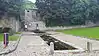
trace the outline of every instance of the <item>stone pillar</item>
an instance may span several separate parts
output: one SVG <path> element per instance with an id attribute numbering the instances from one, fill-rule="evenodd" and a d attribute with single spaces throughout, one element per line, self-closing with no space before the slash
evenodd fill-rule
<path id="1" fill-rule="evenodd" d="M 54 52 L 54 43 L 52 41 L 50 44 L 50 55 L 52 55 L 53 56 Z"/>
<path id="2" fill-rule="evenodd" d="M 88 52 L 91 52 L 92 50 L 92 43 L 88 42 L 87 43 L 87 48 Z"/>
<path id="3" fill-rule="evenodd" d="M 16 20 L 16 32 L 20 31 L 19 30 L 19 20 Z"/>
<path id="4" fill-rule="evenodd" d="M 13 31 L 15 32 L 16 30 L 16 24 L 15 17 L 10 17 L 11 24 L 10 22 L 12 30 Z"/>

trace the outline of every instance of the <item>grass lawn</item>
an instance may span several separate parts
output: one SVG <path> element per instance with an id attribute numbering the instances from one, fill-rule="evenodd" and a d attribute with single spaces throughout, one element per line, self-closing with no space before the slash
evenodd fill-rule
<path id="1" fill-rule="evenodd" d="M 12 41 L 16 41 L 18 38 L 18 36 L 9 36 L 9 40 Z M 3 34 L 0 34 L 0 41 L 3 41 Z"/>
<path id="2" fill-rule="evenodd" d="M 21 32 L 17 32 L 14 34 L 21 34 Z"/>
<path id="3" fill-rule="evenodd" d="M 76 29 L 64 30 L 57 30 L 58 32 L 62 32 L 66 34 L 71 34 L 77 36 L 82 36 L 90 38 L 99 39 L 99 27 L 95 27 L 91 28 L 80 28 Z"/>

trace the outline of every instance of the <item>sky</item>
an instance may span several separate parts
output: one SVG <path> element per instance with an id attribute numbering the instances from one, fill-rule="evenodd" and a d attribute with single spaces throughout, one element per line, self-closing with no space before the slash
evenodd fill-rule
<path id="1" fill-rule="evenodd" d="M 31 1 L 34 3 L 37 1 L 35 0 L 28 0 Z"/>

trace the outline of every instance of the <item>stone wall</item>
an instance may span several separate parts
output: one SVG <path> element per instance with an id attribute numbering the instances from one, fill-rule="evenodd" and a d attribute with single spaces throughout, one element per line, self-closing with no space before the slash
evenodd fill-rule
<path id="1" fill-rule="evenodd" d="M 44 22 L 40 20 L 40 15 L 36 13 L 36 9 L 31 9 L 33 10 L 25 10 L 25 23 L 28 27 L 28 30 L 34 30 L 38 28 L 38 29 L 45 29 L 46 27 L 45 28 L 45 23 Z M 37 26 L 38 23 L 38 27 Z"/>
<path id="2" fill-rule="evenodd" d="M 30 22 L 34 22 L 39 21 L 39 18 L 41 17 L 37 16 L 36 11 L 37 10 L 25 10 L 25 19 L 26 23 Z"/>
<path id="3" fill-rule="evenodd" d="M 19 20 L 16 20 L 15 17 L 10 17 L 9 23 L 10 21 L 10 27 L 11 27 L 13 31 L 18 32 L 20 28 L 20 24 Z"/>
<path id="4" fill-rule="evenodd" d="M 45 23 L 41 21 L 36 21 L 38 22 L 33 22 L 29 23 L 32 24 L 28 26 L 28 30 L 33 30 L 37 29 L 44 30 L 46 29 L 45 24 Z M 38 23 L 38 28 L 37 26 Z"/>
<path id="5" fill-rule="evenodd" d="M 8 17 L 8 19 L 0 19 L 0 26 L 4 28 L 4 27 L 8 27 L 12 29 L 14 32 L 18 32 L 20 28 L 20 24 L 19 20 L 16 20 L 16 17 Z"/>
<path id="6" fill-rule="evenodd" d="M 83 25 L 71 26 L 63 26 L 51 27 L 47 27 L 44 29 L 41 30 L 62 30 L 69 29 L 80 28 L 84 28 L 98 26 L 95 24 L 91 25 Z"/>

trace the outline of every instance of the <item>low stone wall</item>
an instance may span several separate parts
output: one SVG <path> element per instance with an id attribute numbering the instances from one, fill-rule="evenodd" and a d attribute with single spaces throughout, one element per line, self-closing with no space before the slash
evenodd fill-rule
<path id="1" fill-rule="evenodd" d="M 63 30 L 67 29 L 80 28 L 84 28 L 98 26 L 94 24 L 95 25 L 85 25 L 73 26 L 69 26 L 65 27 L 67 26 L 63 27 L 62 26 L 60 27 L 61 26 L 53 27 L 47 27 L 40 30 Z"/>

